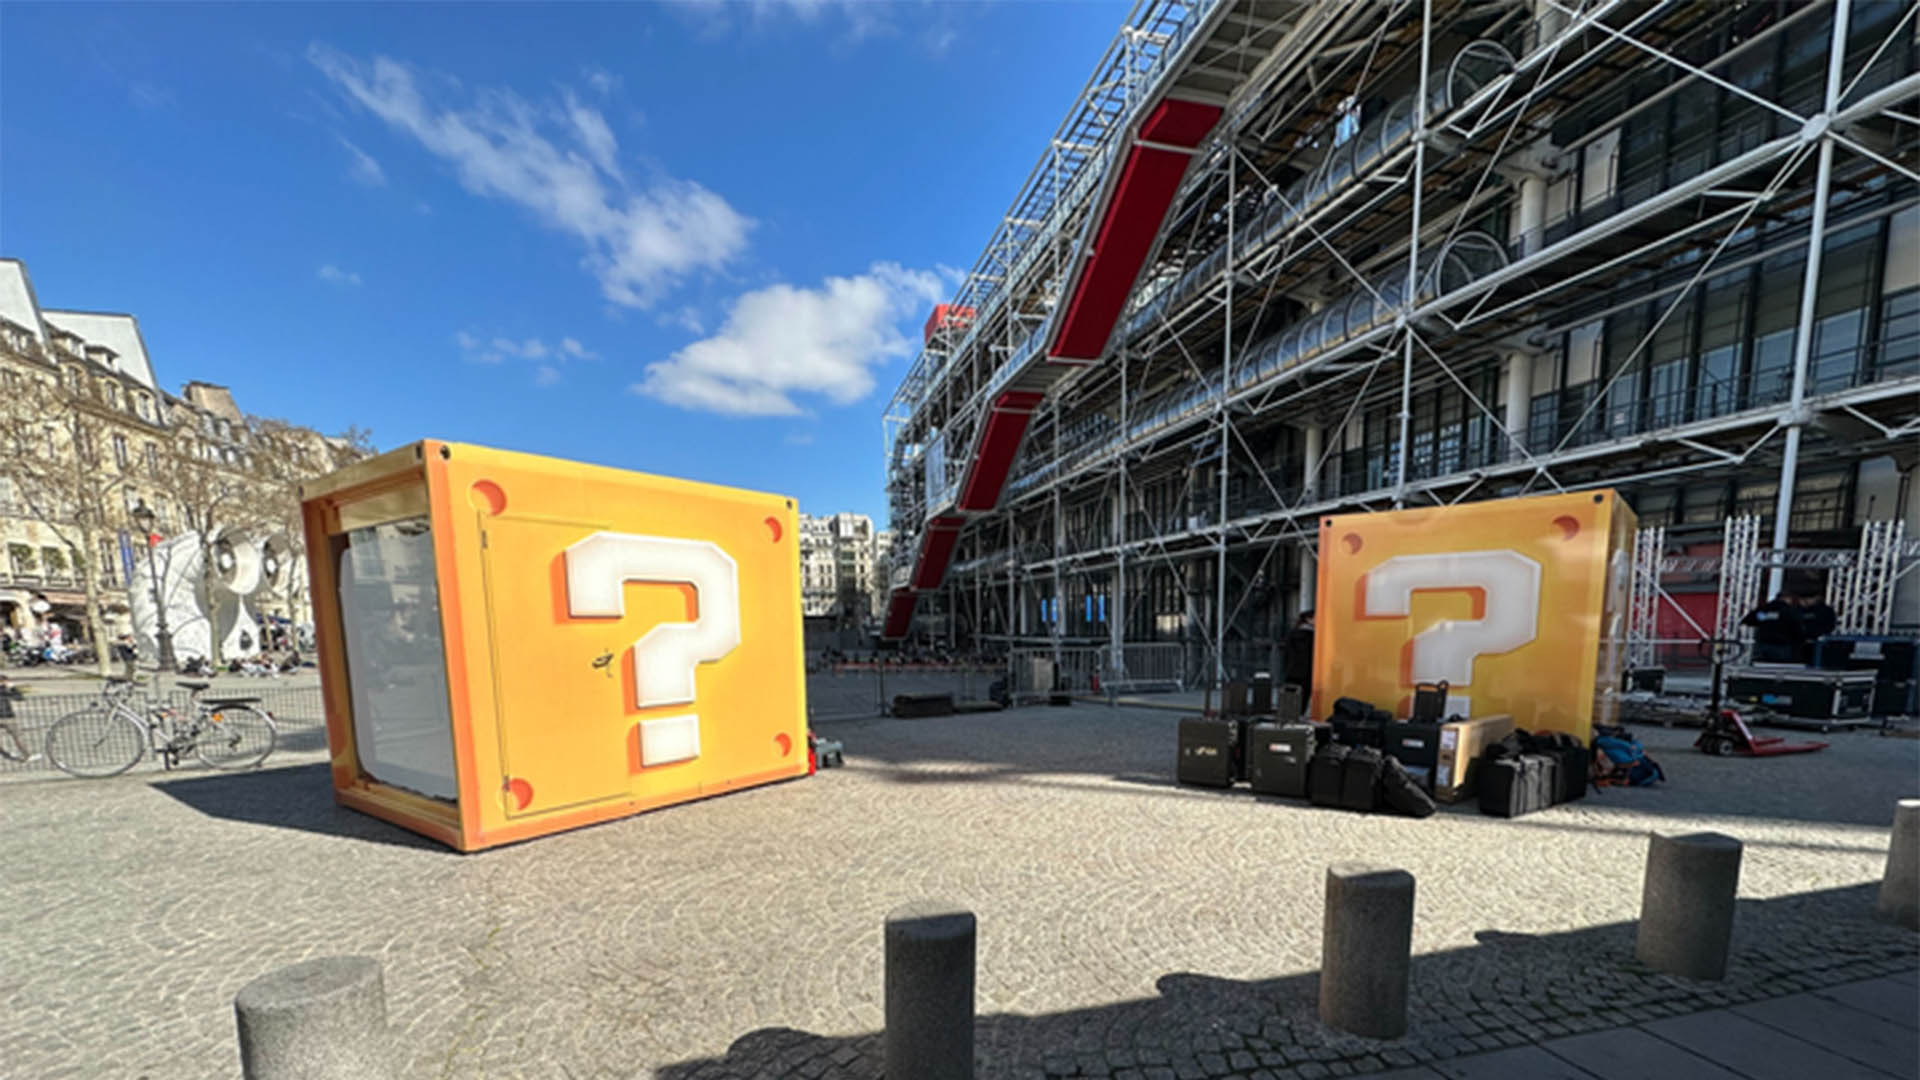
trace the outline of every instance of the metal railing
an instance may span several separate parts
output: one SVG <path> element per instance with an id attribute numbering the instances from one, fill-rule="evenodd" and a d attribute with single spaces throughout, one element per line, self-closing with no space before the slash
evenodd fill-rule
<path id="1" fill-rule="evenodd" d="M 271 679 L 223 678 L 205 696 L 259 697 L 259 706 L 271 715 L 280 729 L 275 754 L 324 749 L 326 745 L 324 705 L 318 685 L 300 687 L 276 686 Z M 101 701 L 99 692 L 40 693 L 31 684 L 15 685 L 20 696 L 0 698 L 0 725 L 9 725 L 29 753 L 40 755 L 36 760 L 16 761 L 0 755 L 0 773 L 56 772 L 44 755 L 46 732 L 59 718 Z M 164 681 L 170 688 L 148 696 L 144 684 L 134 700 L 164 703 L 178 712 L 187 713 L 192 709 L 189 693 Z M 0 735 L 0 747 L 10 751 L 15 749 L 5 735 Z"/>

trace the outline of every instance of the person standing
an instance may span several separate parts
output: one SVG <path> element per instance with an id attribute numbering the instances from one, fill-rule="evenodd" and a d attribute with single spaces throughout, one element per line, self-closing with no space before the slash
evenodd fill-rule
<path id="1" fill-rule="evenodd" d="M 1290 629 L 1283 643 L 1283 655 L 1286 681 L 1301 688 L 1303 700 L 1310 700 L 1312 686 L 1314 655 L 1314 610 L 1310 609 L 1298 613 L 1295 626 Z"/>
<path id="2" fill-rule="evenodd" d="M 1742 625 L 1754 628 L 1754 643 L 1753 658 L 1756 663 L 1801 663 L 1806 639 L 1800 605 L 1791 597 L 1783 593 L 1750 611 L 1742 620 Z"/>
<path id="3" fill-rule="evenodd" d="M 1803 637 L 1802 659 L 1810 664 L 1814 662 L 1819 639 L 1833 632 L 1837 625 L 1837 612 L 1825 599 L 1810 591 L 1803 591 L 1798 598 Z"/>
<path id="4" fill-rule="evenodd" d="M 131 632 L 123 632 L 113 642 L 113 655 L 122 665 L 123 677 L 130 682 L 136 679 L 136 659 L 137 653 L 134 636 Z"/>

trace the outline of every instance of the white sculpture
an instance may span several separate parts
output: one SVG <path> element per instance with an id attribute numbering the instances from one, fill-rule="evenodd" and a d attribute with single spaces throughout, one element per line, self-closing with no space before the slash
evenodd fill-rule
<path id="1" fill-rule="evenodd" d="M 287 545 L 277 537 L 260 537 L 247 532 L 223 530 L 215 535 L 212 545 L 216 566 L 209 585 L 213 611 L 203 611 L 198 587 L 203 565 L 200 533 L 190 532 L 174 536 L 153 547 L 151 562 L 140 552 L 133 559 L 134 575 L 129 592 L 134 631 L 144 654 L 158 655 L 158 628 L 151 575 L 157 574 L 173 653 L 177 661 L 210 656 L 210 634 L 219 633 L 223 660 L 249 656 L 262 650 L 262 630 L 250 598 L 277 589 L 287 571 Z"/>

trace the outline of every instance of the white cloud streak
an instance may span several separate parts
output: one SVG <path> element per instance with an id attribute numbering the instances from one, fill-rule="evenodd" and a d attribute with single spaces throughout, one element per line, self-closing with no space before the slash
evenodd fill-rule
<path id="1" fill-rule="evenodd" d="M 431 102 L 407 65 L 380 55 L 365 63 L 316 42 L 307 57 L 347 98 L 450 164 L 468 192 L 521 205 L 548 226 L 576 238 L 586 249 L 584 261 L 607 299 L 622 306 L 647 308 L 689 275 L 719 270 L 743 250 L 753 222 L 712 191 L 694 181 L 664 178 L 642 185 L 630 182 L 619 166 L 619 145 L 602 114 L 566 91 L 559 107 L 539 110 L 508 90 L 482 90 L 467 107 L 450 107 Z"/>
<path id="2" fill-rule="evenodd" d="M 384 171 L 377 160 L 354 143 L 343 136 L 336 136 L 341 146 L 348 151 L 351 163 L 348 176 L 357 183 L 369 187 L 385 186 L 386 182 Z"/>
<path id="3" fill-rule="evenodd" d="M 562 380 L 562 365 L 571 360 L 597 360 L 600 356 L 573 337 L 562 337 L 557 344 L 550 344 L 539 338 L 530 337 L 518 340 L 499 334 L 486 339 L 462 329 L 453 335 L 454 342 L 467 362 L 492 366 L 504 364 L 510 359 L 537 361 L 534 371 L 534 383 L 541 387 L 551 386 Z"/>
<path id="4" fill-rule="evenodd" d="M 631 388 L 635 392 L 689 410 L 744 416 L 788 416 L 805 412 L 794 395 L 818 395 L 835 405 L 850 405 L 873 390 L 874 370 L 894 358 L 912 355 L 913 343 L 897 326 L 943 296 L 948 287 L 940 274 L 881 262 L 859 275 L 828 278 L 816 289 L 780 284 L 745 293 L 736 299 L 719 331 L 674 353 L 668 360 L 648 365 L 645 378 Z"/>
<path id="5" fill-rule="evenodd" d="M 325 264 L 318 269 L 317 275 L 320 280 L 336 285 L 348 287 L 357 287 L 361 285 L 363 279 L 356 273 L 342 269 L 332 264 Z"/>

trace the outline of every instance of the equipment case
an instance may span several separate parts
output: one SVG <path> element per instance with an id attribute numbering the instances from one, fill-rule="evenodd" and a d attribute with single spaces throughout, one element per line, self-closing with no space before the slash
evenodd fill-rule
<path id="1" fill-rule="evenodd" d="M 1311 803 L 1317 806 L 1341 807 L 1346 759 L 1353 750 L 1344 744 L 1329 743 L 1318 748 L 1308 764 L 1308 792 Z"/>
<path id="2" fill-rule="evenodd" d="M 1243 735 L 1242 723 L 1236 718 L 1184 717 L 1179 721 L 1176 778 L 1178 782 L 1213 787 L 1231 787 L 1237 778 L 1236 760 Z"/>
<path id="3" fill-rule="evenodd" d="M 1308 787 L 1308 768 L 1316 748 L 1315 734 L 1312 725 L 1296 724 L 1257 723 L 1249 726 L 1247 738 L 1247 777 L 1253 792 L 1297 798 L 1306 798 Z"/>
<path id="4" fill-rule="evenodd" d="M 1876 680 L 1873 672 L 1819 670 L 1784 665 L 1779 667 L 1759 666 L 1730 672 L 1727 679 L 1727 695 L 1731 700 L 1757 703 L 1791 716 L 1817 720 L 1859 718 L 1867 716 L 1872 708 Z"/>

